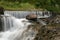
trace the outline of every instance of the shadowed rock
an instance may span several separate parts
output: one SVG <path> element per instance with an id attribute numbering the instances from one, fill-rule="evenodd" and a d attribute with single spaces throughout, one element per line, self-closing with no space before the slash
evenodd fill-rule
<path id="1" fill-rule="evenodd" d="M 1 32 L 3 28 L 2 25 L 2 19 L 1 21 L 2 17 L 1 15 L 4 15 L 4 8 L 0 6 L 0 30 Z"/>
<path id="2" fill-rule="evenodd" d="M 0 6 L 0 15 L 3 15 L 4 13 L 4 8 Z"/>

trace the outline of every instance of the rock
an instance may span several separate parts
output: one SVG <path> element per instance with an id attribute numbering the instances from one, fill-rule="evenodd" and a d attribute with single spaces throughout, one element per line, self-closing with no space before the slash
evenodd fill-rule
<path id="1" fill-rule="evenodd" d="M 3 15 L 4 13 L 4 8 L 0 6 L 0 15 Z"/>
<path id="2" fill-rule="evenodd" d="M 60 15 L 57 15 L 55 22 L 56 23 L 60 23 Z"/>
<path id="3" fill-rule="evenodd" d="M 35 14 L 28 14 L 26 17 L 26 19 L 31 20 L 36 20 L 37 19 L 37 15 Z"/>

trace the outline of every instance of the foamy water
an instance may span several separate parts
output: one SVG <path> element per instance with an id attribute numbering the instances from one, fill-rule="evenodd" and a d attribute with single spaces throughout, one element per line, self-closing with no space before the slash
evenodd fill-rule
<path id="1" fill-rule="evenodd" d="M 4 32 L 0 32 L 0 40 L 28 40 L 29 39 L 29 40 L 32 40 L 34 38 L 34 36 L 31 36 L 33 32 L 33 35 L 36 35 L 36 33 L 34 31 L 32 32 L 32 30 L 30 28 L 28 32 L 25 33 L 24 31 L 27 30 L 28 27 L 28 25 L 31 25 L 31 23 L 26 19 L 25 18 L 19 19 L 12 16 L 11 17 L 3 17 L 4 18 L 4 22 L 5 24 L 4 24 Z M 26 35 L 28 35 L 27 38 Z M 7 28 L 7 27 L 9 27 Z M 23 35 L 23 36 L 22 36 Z M 22 38 L 21 37 L 22 37 Z"/>

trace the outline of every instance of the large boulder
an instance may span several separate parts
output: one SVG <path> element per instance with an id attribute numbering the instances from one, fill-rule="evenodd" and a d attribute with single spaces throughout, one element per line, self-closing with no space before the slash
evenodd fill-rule
<path id="1" fill-rule="evenodd" d="M 37 19 L 37 15 L 35 14 L 28 14 L 26 17 L 26 19 L 31 20 L 36 20 Z"/>

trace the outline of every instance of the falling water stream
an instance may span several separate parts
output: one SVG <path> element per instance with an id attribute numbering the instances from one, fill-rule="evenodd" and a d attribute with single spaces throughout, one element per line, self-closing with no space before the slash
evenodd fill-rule
<path id="1" fill-rule="evenodd" d="M 2 21 L 5 23 L 3 25 L 5 25 L 3 26 L 3 31 L 2 32 L 0 32 L 0 40 L 33 40 L 37 32 L 36 32 L 30 28 L 29 30 L 28 27 L 29 25 L 31 25 L 32 23 L 30 23 L 27 19 L 25 19 L 26 15 L 28 15 L 30 13 L 29 11 L 25 11 L 24 13 L 23 11 L 17 11 L 16 13 L 15 11 L 12 12 L 12 11 L 11 12 L 10 11 L 6 11 L 4 12 L 3 19 Z M 31 12 L 33 13 L 36 14 L 36 12 Z M 23 14 L 25 14 L 23 15 Z M 28 30 L 27 29 L 28 29 Z M 27 30 L 27 31 L 26 30 Z"/>
<path id="2" fill-rule="evenodd" d="M 3 19 L 4 19 L 3 21 L 4 21 L 4 27 L 3 27 L 4 30 L 2 32 L 0 32 L 0 40 L 33 40 L 36 34 L 36 32 L 30 29 L 28 29 L 28 26 L 31 25 L 32 23 L 29 22 L 27 19 L 24 18 L 17 18 L 19 16 L 15 14 L 17 17 L 14 16 L 13 15 L 11 15 L 9 13 L 6 13 L 4 14 Z M 28 29 L 28 30 L 27 29 Z M 26 31 L 27 30 L 27 31 Z"/>

